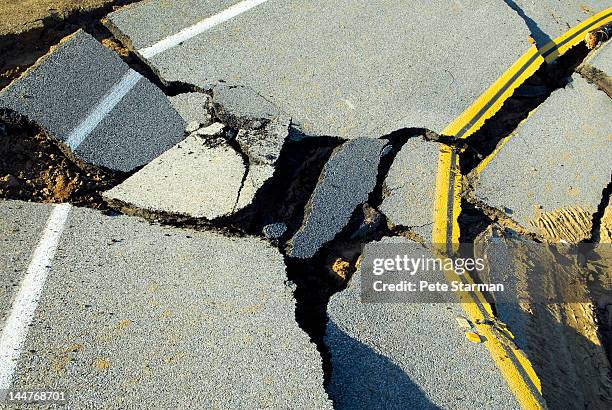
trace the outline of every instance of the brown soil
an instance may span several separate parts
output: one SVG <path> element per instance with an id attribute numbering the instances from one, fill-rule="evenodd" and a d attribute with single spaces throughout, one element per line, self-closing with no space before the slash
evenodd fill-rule
<path id="1" fill-rule="evenodd" d="M 79 29 L 83 29 L 101 41 L 108 47 L 123 55 L 128 53 L 112 37 L 106 28 L 100 23 L 100 19 L 113 10 L 123 5 L 135 2 L 137 0 L 1 0 L 0 8 L 0 90 L 6 86 L 39 58 L 48 52 L 50 48 L 63 38 Z"/>
<path id="2" fill-rule="evenodd" d="M 84 205 L 102 210 L 107 207 L 100 196 L 101 192 L 115 185 L 118 181 L 116 177 L 101 171 L 86 171 L 80 168 L 59 149 L 44 133 L 32 126 L 13 126 L 0 124 L 0 198 L 52 203 L 69 202 L 79 205 Z"/>

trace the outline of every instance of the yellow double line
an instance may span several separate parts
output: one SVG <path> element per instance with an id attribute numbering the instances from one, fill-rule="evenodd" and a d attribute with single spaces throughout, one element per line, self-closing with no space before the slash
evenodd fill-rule
<path id="1" fill-rule="evenodd" d="M 534 45 L 505 72 L 468 108 L 443 130 L 443 135 L 463 139 L 471 135 L 499 110 L 503 104 L 524 81 L 531 76 L 545 62 L 552 62 L 571 48 L 583 41 L 587 32 L 612 21 L 612 7 L 591 17 L 539 49 Z M 513 336 L 494 316 L 491 308 L 480 291 L 462 294 L 462 307 L 480 334 L 486 338 L 486 346 L 513 393 L 522 407 L 528 409 L 546 408 L 542 395 L 540 382 L 530 362 L 520 350 L 512 343 Z M 461 211 L 461 197 L 462 177 L 459 167 L 459 158 L 460 148 L 445 146 L 440 149 L 437 169 L 435 199 L 433 213 L 433 244 L 442 245 L 444 253 L 451 254 L 457 250 L 459 239 L 458 217 Z M 453 272 L 447 272 L 447 279 L 473 282 L 469 275 L 460 276 Z"/>

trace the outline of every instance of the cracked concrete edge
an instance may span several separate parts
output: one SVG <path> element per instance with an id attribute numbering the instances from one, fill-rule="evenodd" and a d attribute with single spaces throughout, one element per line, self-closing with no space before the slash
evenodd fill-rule
<path id="1" fill-rule="evenodd" d="M 591 65 L 587 62 L 583 62 L 575 71 L 582 76 L 585 80 L 607 94 L 612 99 L 612 77 L 606 73 L 595 67 Z"/>

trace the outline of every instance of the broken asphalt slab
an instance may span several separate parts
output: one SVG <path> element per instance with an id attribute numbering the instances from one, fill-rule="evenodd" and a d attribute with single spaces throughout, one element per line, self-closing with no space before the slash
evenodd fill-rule
<path id="1" fill-rule="evenodd" d="M 126 205 L 137 208 L 146 212 L 168 214 L 200 218 L 205 218 L 210 220 L 231 214 L 237 202 L 246 170 L 242 157 L 220 137 L 215 141 L 192 134 L 157 158 L 152 161 L 121 184 L 102 194 L 112 205 L 121 208 Z"/>
<path id="2" fill-rule="evenodd" d="M 292 117 L 294 125 L 307 135 L 349 138 L 381 136 L 401 128 L 420 127 L 439 133 L 495 81 L 529 46 L 529 30 L 517 14 L 502 3 L 481 0 L 467 4 L 446 1 L 414 2 L 385 0 L 374 3 L 356 3 L 348 0 L 334 1 L 281 1 L 264 2 L 193 37 L 187 35 L 180 44 L 149 57 L 145 60 L 166 81 L 181 81 L 210 89 L 219 82 L 250 87 Z M 109 15 L 107 24 L 115 34 L 137 50 L 142 50 L 194 23 L 184 18 L 185 11 L 181 1 L 166 6 L 161 14 L 169 16 L 163 26 L 164 35 L 159 35 L 161 25 L 149 23 L 159 18 L 155 15 L 166 3 L 160 0 L 153 0 L 125 8 Z M 226 1 L 188 1 L 193 9 L 201 10 L 200 21 L 210 17 L 226 6 Z"/>
<path id="3" fill-rule="evenodd" d="M 456 316 L 464 314 L 459 304 L 434 303 L 362 303 L 360 296 L 360 274 L 359 270 L 351 280 L 347 289 L 332 296 L 327 309 L 329 320 L 325 337 L 325 344 L 330 353 L 332 370 L 328 390 L 336 409 L 360 409 L 383 408 L 388 409 L 423 408 L 437 408 L 452 409 L 475 408 L 515 409 L 520 407 L 494 363 L 484 343 L 474 344 L 466 340 L 463 330 L 457 326 Z M 408 243 L 408 239 L 386 238 L 381 243 Z"/>
<path id="4" fill-rule="evenodd" d="M 367 201 L 370 193 L 376 185 L 380 160 L 384 148 L 387 144 L 387 140 L 377 139 L 358 138 L 347 142 L 335 149 L 322 171 L 317 184 L 306 206 L 304 219 L 300 228 L 288 244 L 288 256 L 302 259 L 312 257 L 326 243 L 332 240 L 348 223 L 356 207 Z"/>
<path id="5" fill-rule="evenodd" d="M 124 216 L 108 217 L 92 210 L 72 208 L 49 273 L 13 379 L 13 388 L 26 390 L 41 386 L 60 386 L 68 391 L 69 403 L 98 408 L 169 408 L 185 406 L 203 408 L 220 407 L 243 408 L 332 408 L 324 390 L 320 355 L 295 320 L 295 304 L 280 253 L 258 238 L 230 238 L 207 232 L 198 232 L 152 225 L 138 219 Z M 16 221 L 24 211 L 15 209 L 16 202 L 2 202 L 0 212 Z M 44 206 L 20 203 L 23 208 L 39 212 Z M 6 244 L 23 233 L 9 234 Z M 20 228 L 30 230 L 29 221 Z"/>
<path id="6" fill-rule="evenodd" d="M 223 132 L 224 124 L 218 123 L 196 130 L 184 140 L 152 161 L 121 184 L 106 192 L 104 196 L 112 205 L 130 212 L 125 206 L 136 208 L 137 212 L 151 213 L 161 215 L 172 215 L 206 219 L 210 220 L 231 215 L 253 203 L 257 193 L 274 174 L 276 164 L 288 133 L 289 122 L 281 125 L 275 117 L 260 129 L 240 129 L 234 138 Z"/>
<path id="7" fill-rule="evenodd" d="M 427 242 L 431 242 L 432 238 L 433 210 L 435 193 L 435 184 L 440 143 L 428 141 L 416 136 L 407 141 L 396 156 L 385 178 L 383 190 L 384 198 L 379 210 L 387 217 L 387 221 L 390 225 L 409 228 Z"/>
<path id="8" fill-rule="evenodd" d="M 194 122 L 201 126 L 206 126 L 210 125 L 212 120 L 209 112 L 208 111 L 210 97 L 206 94 L 198 92 L 187 92 L 169 98 L 171 104 L 187 125 Z"/>
<path id="9" fill-rule="evenodd" d="M 506 140 L 502 141 L 501 148 L 475 180 L 475 195 L 477 199 L 488 205 L 504 212 L 523 227 L 548 239 L 555 240 L 580 241 L 590 236 L 592 215 L 596 212 L 604 189 L 610 182 L 610 169 L 612 124 L 609 120 L 612 109 L 612 102 L 608 96 L 575 73 L 569 85 L 556 91 Z"/>
<path id="10" fill-rule="evenodd" d="M 21 77 L 0 93 L 0 108 L 10 117 L 12 112 L 35 123 L 79 160 L 85 163 L 117 171 L 128 172 L 145 164 L 184 138 L 185 124 L 161 90 L 133 70 L 116 55 L 84 31 L 80 31 L 67 38 Z"/>

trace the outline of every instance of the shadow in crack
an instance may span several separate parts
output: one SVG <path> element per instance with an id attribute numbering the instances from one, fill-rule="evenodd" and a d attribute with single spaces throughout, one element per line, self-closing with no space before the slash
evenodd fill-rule
<path id="1" fill-rule="evenodd" d="M 332 368 L 331 377 L 327 389 L 336 409 L 408 409 L 412 408 L 425 409 L 439 409 L 436 405 L 431 402 L 417 384 L 411 381 L 402 369 L 386 357 L 376 352 L 366 345 L 352 338 L 329 320 L 325 339 L 328 346 L 332 346 L 331 353 Z"/>
<path id="2" fill-rule="evenodd" d="M 530 31 L 531 36 L 534 40 L 538 49 L 540 49 L 544 46 L 553 40 L 543 31 L 539 28 L 538 24 L 525 13 L 522 8 L 518 5 L 512 0 L 504 0 L 504 2 L 520 16 L 524 21 Z"/>

